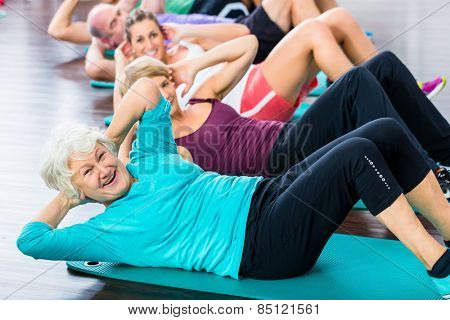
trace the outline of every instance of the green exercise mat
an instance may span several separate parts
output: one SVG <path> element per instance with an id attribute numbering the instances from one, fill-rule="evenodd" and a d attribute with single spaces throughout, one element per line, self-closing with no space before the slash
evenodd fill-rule
<path id="1" fill-rule="evenodd" d="M 90 267 L 86 262 L 66 262 L 69 268 L 82 272 L 105 277 L 157 285 L 187 289 L 259 299 L 418 299 L 440 299 L 446 294 L 450 292 L 450 284 L 448 278 L 441 280 L 437 286 L 427 274 L 424 267 L 399 241 L 360 237 L 339 234 L 335 234 L 331 238 L 314 268 L 308 273 L 300 277 L 290 279 L 265 281 L 249 279 L 236 280 L 218 276 L 208 273 L 166 268 L 147 268 L 137 267 L 116 263 L 102 263 Z"/>
<path id="2" fill-rule="evenodd" d="M 90 85 L 95 88 L 100 88 L 113 89 L 114 87 L 114 82 L 103 81 L 91 80 L 90 81 Z"/>

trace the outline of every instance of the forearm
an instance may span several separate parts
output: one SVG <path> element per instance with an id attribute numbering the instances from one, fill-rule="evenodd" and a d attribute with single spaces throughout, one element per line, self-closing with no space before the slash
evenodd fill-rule
<path id="1" fill-rule="evenodd" d="M 183 25 L 183 39 L 192 38 L 196 39 L 200 44 L 202 39 L 206 39 L 218 42 L 224 42 L 240 37 L 250 34 L 250 30 L 243 24 L 238 24 L 232 23 L 230 24 L 213 24 L 201 25 L 187 24 Z"/>
<path id="2" fill-rule="evenodd" d="M 85 65 L 85 69 L 88 75 L 91 79 L 98 80 L 114 80 L 115 76 L 115 61 L 107 59 L 103 56 L 103 48 L 96 43 L 95 39 L 94 39 L 87 53 L 86 58 Z"/>
<path id="3" fill-rule="evenodd" d="M 137 0 L 120 0 L 116 5 L 119 9 L 128 13 L 132 11 L 139 1 Z M 144 3 L 145 0 L 143 0 Z"/>
<path id="4" fill-rule="evenodd" d="M 57 10 L 49 25 L 48 30 L 49 33 L 52 33 L 52 31 L 56 31 L 60 29 L 68 26 L 71 24 L 72 16 L 79 1 L 80 0 L 65 0 L 60 6 Z"/>
<path id="5" fill-rule="evenodd" d="M 86 22 L 76 22 L 72 23 L 72 17 L 77 5 L 80 0 L 65 0 L 58 9 L 49 25 L 48 29 L 48 33 L 52 36 L 60 40 L 73 42 L 74 43 L 87 43 L 91 40 L 91 36 L 88 32 Z"/>
<path id="6" fill-rule="evenodd" d="M 140 119 L 145 111 L 153 108 L 158 104 L 160 97 L 160 91 L 154 82 L 147 78 L 142 78 L 133 85 L 123 97 L 114 115 L 111 123 L 105 133 L 105 135 L 114 141 L 118 149 L 134 124 Z"/>
<path id="7" fill-rule="evenodd" d="M 125 164 L 126 164 L 130 161 L 129 155 L 132 148 L 132 144 L 135 139 L 135 135 L 137 128 L 138 124 L 136 123 L 131 129 L 122 143 L 119 150 L 118 154 L 118 158 Z"/>
<path id="8" fill-rule="evenodd" d="M 251 52 L 254 47 L 254 41 L 248 41 L 249 37 L 242 37 L 226 42 L 204 53 L 200 56 L 192 60 L 193 67 L 197 72 L 201 70 L 220 63 L 226 62 L 230 62 L 235 61 L 250 51 Z"/>
<path id="9" fill-rule="evenodd" d="M 200 70 L 206 67 L 226 61 L 226 65 L 219 71 L 206 80 L 195 93 L 194 96 L 198 98 L 209 98 L 213 97 L 220 100 L 229 93 L 232 89 L 242 78 L 247 71 L 253 61 L 258 47 L 258 43 L 256 37 L 252 35 L 248 35 L 222 44 L 207 52 L 191 63 L 196 73 Z"/>
<path id="10" fill-rule="evenodd" d="M 69 211 L 72 207 L 70 199 L 61 192 L 43 209 L 39 212 L 37 216 L 32 221 L 38 221 L 43 222 L 49 225 L 55 229 L 65 217 Z"/>
<path id="11" fill-rule="evenodd" d="M 103 58 L 94 62 L 90 60 L 86 62 L 85 68 L 88 76 L 93 80 L 106 81 L 110 81 L 114 79 L 115 69 L 115 65 L 113 61 Z"/>
<path id="12" fill-rule="evenodd" d="M 144 9 L 156 14 L 157 13 L 164 13 L 165 11 L 165 0 L 142 0 L 140 7 L 142 9 Z"/>
<path id="13" fill-rule="evenodd" d="M 116 78 L 114 86 L 113 97 L 113 110 L 115 113 L 118 108 L 122 99 L 122 97 L 119 90 L 119 80 L 120 79 Z"/>
<path id="14" fill-rule="evenodd" d="M 115 113 L 119 106 L 122 99 L 122 96 L 119 89 L 123 78 L 123 74 L 124 70 L 123 66 L 122 66 L 116 60 L 116 67 L 115 65 L 116 71 L 115 69 L 116 74 L 114 87 L 113 96 L 113 109 Z"/>

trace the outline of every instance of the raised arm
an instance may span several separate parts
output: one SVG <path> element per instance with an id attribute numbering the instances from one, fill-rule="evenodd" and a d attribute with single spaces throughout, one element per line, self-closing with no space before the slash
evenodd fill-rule
<path id="1" fill-rule="evenodd" d="M 86 200 L 73 199 L 69 199 L 64 193 L 60 192 L 33 220 L 24 227 L 17 240 L 17 245 L 20 251 L 36 259 L 59 260 L 73 260 L 78 261 L 82 260 L 103 261 L 119 261 L 114 259 L 117 257 L 111 257 L 111 253 L 105 250 L 105 243 L 100 229 L 90 227 L 89 222 L 81 224 L 77 224 L 63 228 L 57 228 L 70 209 L 79 204 L 83 204 Z"/>
<path id="2" fill-rule="evenodd" d="M 114 56 L 115 64 L 115 83 L 113 97 L 113 108 L 115 112 L 119 105 L 122 98 L 119 88 L 120 88 L 120 82 L 124 79 L 122 79 L 124 72 L 126 66 L 132 61 L 133 57 L 131 46 L 126 40 L 116 48 Z"/>
<path id="3" fill-rule="evenodd" d="M 204 82 L 192 97 L 201 98 L 214 98 L 221 99 L 239 82 L 250 66 L 257 52 L 258 44 L 256 37 L 252 35 L 247 36 L 238 38 L 222 44 L 206 52 L 200 56 L 191 60 L 186 60 L 178 62 L 170 66 L 173 74 L 173 79 L 177 85 L 188 81 L 188 85 L 184 91 L 187 92 L 193 75 L 201 70 L 214 65 L 226 62 L 224 67 Z"/>
<path id="4" fill-rule="evenodd" d="M 156 14 L 159 13 L 164 13 L 165 11 L 165 0 L 142 0 L 140 7 L 142 9 L 144 9 L 152 12 Z"/>
<path id="5" fill-rule="evenodd" d="M 119 9 L 128 13 L 132 11 L 139 2 L 139 0 L 119 0 L 116 5 Z M 141 3 L 140 7 L 142 7 L 142 4 L 148 2 L 148 0 L 142 0 Z"/>
<path id="6" fill-rule="evenodd" d="M 142 116 L 145 111 L 152 109 L 158 104 L 161 94 L 156 84 L 150 78 L 141 78 L 131 86 L 120 102 L 119 106 L 115 112 L 111 123 L 105 133 L 109 138 L 113 140 L 118 149 L 132 127 Z"/>
<path id="7" fill-rule="evenodd" d="M 83 199 L 79 199 L 69 198 L 64 192 L 59 192 L 57 196 L 43 209 L 42 209 L 32 221 L 37 221 L 45 223 L 49 225 L 53 228 L 56 228 L 65 217 L 69 211 L 71 209 L 83 203 Z"/>
<path id="8" fill-rule="evenodd" d="M 224 42 L 250 34 L 250 30 L 245 25 L 233 23 L 227 24 L 185 24 L 181 25 L 179 24 L 170 23 L 162 25 L 162 30 L 167 40 L 171 40 L 173 42 L 169 46 L 169 48 L 178 44 L 182 40 L 186 40 L 197 44 L 201 46 L 206 50 L 208 50 Z"/>
<path id="9" fill-rule="evenodd" d="M 92 37 L 88 31 L 86 21 L 72 22 L 72 17 L 75 10 L 80 0 L 65 0 L 60 6 L 56 12 L 49 25 L 48 29 L 48 33 L 55 38 L 61 40 L 79 44 L 88 43 L 90 42 Z"/>

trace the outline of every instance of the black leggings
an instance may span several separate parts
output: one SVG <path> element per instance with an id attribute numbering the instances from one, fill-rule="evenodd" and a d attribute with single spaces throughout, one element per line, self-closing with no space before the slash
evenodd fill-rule
<path id="1" fill-rule="evenodd" d="M 394 119 L 384 118 L 369 123 L 324 146 L 280 176 L 273 178 L 266 178 L 259 183 L 253 196 L 248 218 L 243 254 L 240 269 L 240 276 L 261 279 L 279 279 L 297 276 L 306 272 L 315 264 L 327 241 L 343 221 L 354 204 L 361 198 L 372 214 L 376 215 L 388 207 L 403 193 L 409 192 L 422 181 L 430 170 L 427 164 L 402 127 Z"/>
<path id="2" fill-rule="evenodd" d="M 395 55 L 389 52 L 385 52 L 378 55 L 360 67 L 356 67 L 343 76 L 330 87 L 311 107 L 300 119 L 288 123 L 282 130 L 272 149 L 268 164 L 268 171 L 272 177 L 283 173 L 293 165 L 301 161 L 318 149 L 337 138 L 373 120 L 385 117 L 393 118 L 403 127 L 411 140 L 428 164 L 431 170 L 437 169 L 436 160 L 446 165 L 450 164 L 450 125 L 418 87 L 414 78 L 410 72 Z"/>

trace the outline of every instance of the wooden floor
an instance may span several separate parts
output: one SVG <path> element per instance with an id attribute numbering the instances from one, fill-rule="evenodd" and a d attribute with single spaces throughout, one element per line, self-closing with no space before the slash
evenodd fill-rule
<path id="1" fill-rule="evenodd" d="M 1 144 L 0 173 L 0 297 L 4 299 L 232 299 L 236 297 L 225 296 L 84 276 L 68 270 L 63 262 L 36 261 L 23 255 L 16 249 L 15 241 L 22 227 L 55 193 L 45 187 L 38 174 L 38 164 L 41 147 L 52 127 L 59 123 L 69 120 L 82 121 L 92 125 L 102 126 L 102 118 L 112 112 L 112 91 L 91 88 L 83 70 L 83 47 L 59 42 L 47 35 L 45 30 L 60 1 L 7 0 L 7 6 L 0 7 L 8 15 L 0 20 L 0 140 Z M 450 75 L 450 4 L 405 33 L 412 26 L 439 7 L 444 1 L 397 0 L 357 1 L 344 0 L 339 3 L 351 10 L 366 30 L 374 31 L 376 44 L 397 53 L 419 79 L 429 79 L 437 75 Z M 368 213 L 352 213 L 342 228 L 352 233 L 376 237 L 393 238 L 390 234 Z M 62 225 L 81 222 L 101 210 L 101 206 L 89 205 L 72 211 Z M 449 118 L 450 112 L 450 87 L 434 100 L 439 109 Z M 93 3 L 83 2 L 78 13 L 78 18 L 83 18 Z M 435 230 L 428 225 L 429 230 L 435 234 Z"/>

